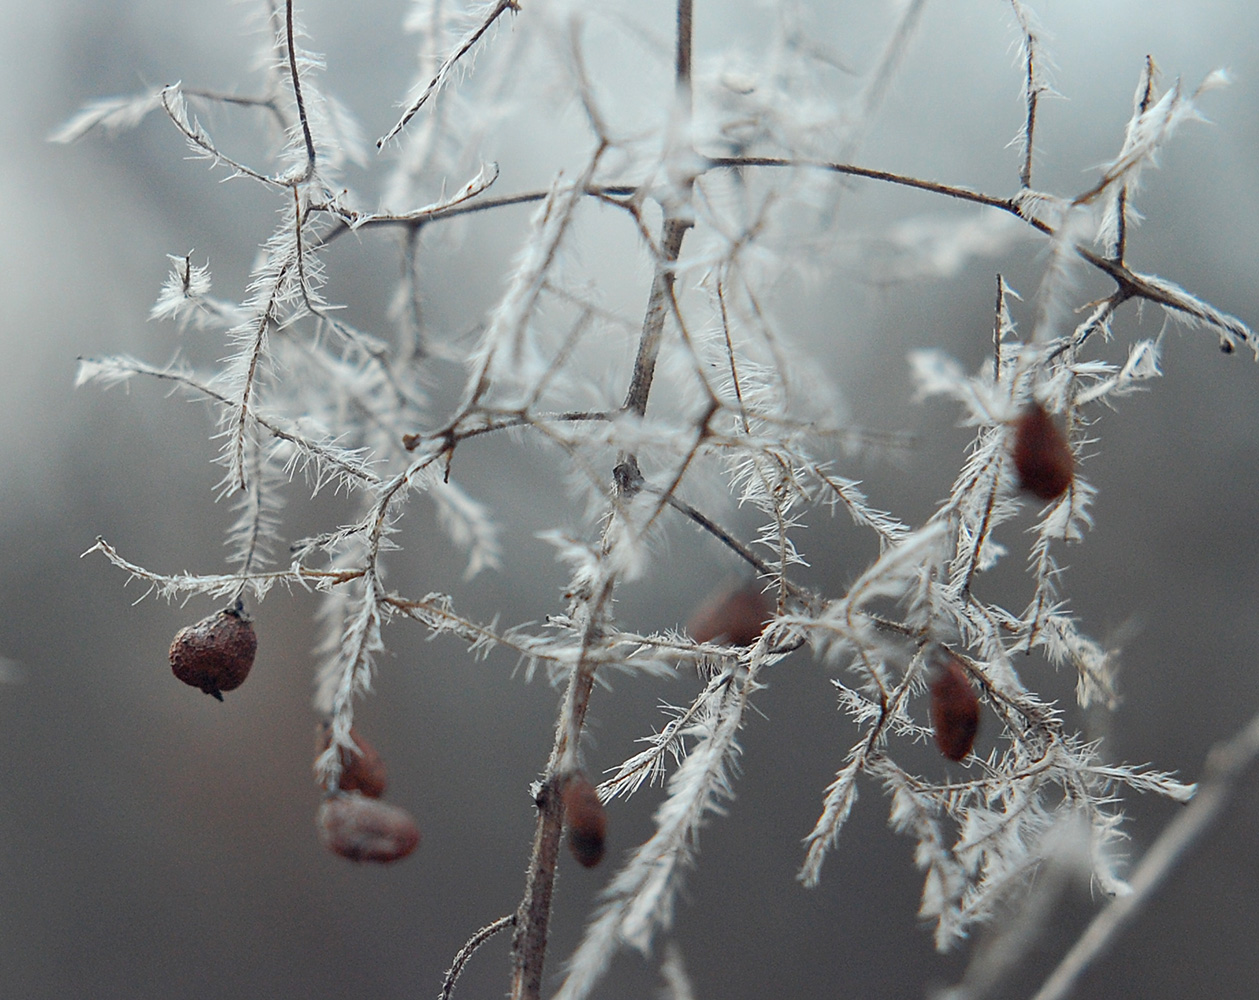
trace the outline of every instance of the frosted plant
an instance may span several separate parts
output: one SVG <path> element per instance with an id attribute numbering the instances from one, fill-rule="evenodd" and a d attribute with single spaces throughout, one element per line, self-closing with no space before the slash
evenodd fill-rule
<path id="1" fill-rule="evenodd" d="M 79 382 L 163 381 L 215 408 L 219 495 L 236 507 L 227 569 L 175 575 L 137 565 L 102 538 L 91 548 L 162 597 L 261 602 L 277 583 L 323 597 L 315 706 L 330 735 L 316 766 L 321 785 L 336 797 L 357 700 L 367 693 L 391 632 L 408 622 L 462 639 L 473 657 L 503 646 L 564 690 L 550 756 L 540 753 L 535 845 L 520 908 L 474 935 L 446 975 L 446 995 L 477 945 L 512 927 L 512 996 L 540 995 L 551 896 L 565 821 L 562 785 L 583 768 L 583 723 L 600 674 L 611 671 L 696 678 L 692 701 L 672 708 L 598 788 L 605 808 L 657 782 L 666 789 L 651 834 L 614 874 L 566 970 L 559 997 L 588 997 L 619 949 L 649 950 L 668 926 L 703 824 L 735 795 L 741 728 L 776 661 L 811 654 L 832 668 L 836 705 L 861 731 L 821 794 L 818 822 L 804 837 L 799 880 L 816 888 L 862 787 L 887 795 L 891 826 L 913 840 L 924 879 L 921 908 L 943 950 L 1022 896 L 1034 874 L 1066 844 L 1108 896 L 1128 891 L 1114 863 L 1122 794 L 1133 789 L 1187 801 L 1195 790 L 1164 771 L 1108 763 L 1029 682 L 1042 661 L 1075 672 L 1079 705 L 1115 706 L 1115 653 L 1080 631 L 1057 563 L 1063 545 L 1087 539 L 1094 493 L 1083 451 L 1095 413 L 1159 377 L 1161 331 L 1132 343 L 1121 365 L 1092 352 L 1131 301 L 1159 306 L 1167 322 L 1208 329 L 1225 351 L 1259 348 L 1248 327 L 1168 280 L 1134 270 L 1125 252 L 1138 178 L 1222 76 L 1160 89 L 1152 61 L 1141 70 L 1130 120 L 1113 158 L 1078 195 L 1036 189 L 1033 151 L 1046 63 L 1033 13 L 1012 0 L 1025 106 L 1015 195 L 1003 196 L 859 165 L 860 143 L 911 40 L 923 3 L 904 5 L 867 83 L 847 99 L 835 87 L 836 56 L 809 31 L 810 5 L 779 2 L 763 60 L 727 50 L 693 60 L 691 0 L 678 0 L 671 45 L 656 44 L 666 26 L 641 24 L 635 3 L 413 1 L 407 19 L 421 54 L 413 95 L 378 142 L 383 204 L 370 212 L 344 183 L 343 167 L 368 161 L 351 114 L 320 90 L 321 60 L 306 50 L 292 1 L 270 4 L 257 95 L 222 95 L 177 84 L 89 106 L 55 135 L 63 142 L 164 114 L 195 156 L 274 195 L 280 218 L 240 296 L 215 298 L 208 265 L 179 253 L 152 316 L 224 343 L 227 357 L 211 369 L 117 357 L 82 360 Z M 921 524 L 876 507 L 835 459 L 836 445 L 877 441 L 848 422 L 765 303 L 787 270 L 845 265 L 859 244 L 836 210 L 856 178 L 974 205 L 974 219 L 945 229 L 908 224 L 896 232 L 889 274 L 951 273 L 967 256 L 1000 255 L 1019 232 L 1046 244 L 1043 282 L 1028 306 L 997 276 L 990 359 L 974 373 L 936 349 L 909 358 L 921 396 L 946 395 L 975 434 L 949 494 Z M 388 585 L 400 525 L 418 505 L 430 503 L 471 574 L 502 567 L 501 525 L 462 486 L 452 460 L 464 441 L 508 433 L 543 444 L 587 529 L 546 534 L 571 573 L 565 600 L 541 625 L 478 621 L 459 610 L 452 587 L 418 596 Z M 615 597 L 624 582 L 658 571 L 654 541 L 678 523 L 697 525 L 758 579 L 771 609 L 745 642 L 640 631 L 616 616 Z M 429 320 L 422 278 L 433 262 L 420 236 L 523 203 L 535 209 L 473 343 Z M 545 188 L 500 192 L 498 165 L 481 160 L 480 142 L 532 104 L 580 106 L 584 133 Z M 356 329 L 324 295 L 326 249 L 349 236 L 399 235 L 402 268 L 389 331 Z M 576 251 L 596 212 L 612 214 L 633 236 L 651 266 L 643 311 L 629 311 L 593 280 Z M 878 555 L 842 593 L 814 591 L 799 581 L 805 525 L 819 532 L 836 510 L 877 540 Z M 233 157 L 200 122 L 197 108 L 231 102 L 277 127 L 273 159 L 254 165 Z M 350 518 L 310 538 L 286 536 L 285 498 L 328 488 L 346 497 Z M 592 54 L 605 37 L 632 39 L 650 53 L 640 95 L 607 85 Z M 1032 598 L 1013 607 L 984 578 L 1001 560 L 1026 559 Z M 931 740 L 963 764 L 946 781 L 923 778 L 913 763 Z M 763 526 L 748 538 L 722 525 L 724 505 L 699 498 L 725 497 L 758 511 Z M 463 390 L 451 404 L 433 402 L 430 371 L 453 361 L 463 366 Z M 1112 280 L 1113 292 L 1080 312 L 1074 275 L 1090 268 Z M 1004 528 L 1029 503 L 1041 509 L 1027 549 L 1018 553 Z M 679 954 L 670 950 L 665 969 L 675 995 L 691 994 Z M 974 732 L 968 715 L 978 712 L 988 751 L 971 753 Z M 632 352 L 607 375 L 608 342 Z M 1031 468 L 1057 463 L 1050 487 Z"/>

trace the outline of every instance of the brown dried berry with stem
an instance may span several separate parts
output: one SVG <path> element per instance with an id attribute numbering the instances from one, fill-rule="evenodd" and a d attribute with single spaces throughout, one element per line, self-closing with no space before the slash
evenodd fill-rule
<path id="1" fill-rule="evenodd" d="M 1038 402 L 1032 401 L 1015 422 L 1012 456 L 1021 489 L 1045 501 L 1057 499 L 1071 486 L 1074 474 L 1074 457 L 1065 435 L 1057 423 Z"/>
<path id="2" fill-rule="evenodd" d="M 607 827 L 606 811 L 599 799 L 595 787 L 583 772 L 578 771 L 563 779 L 562 796 L 568 833 L 567 839 L 569 848 L 575 859 L 585 867 L 590 868 L 598 865 L 604 856 Z"/>
<path id="3" fill-rule="evenodd" d="M 387 782 L 387 772 L 386 765 L 374 746 L 359 735 L 355 727 L 350 728 L 350 737 L 357 748 L 357 752 L 342 746 L 338 755 L 341 769 L 338 786 L 341 791 L 357 791 L 370 798 L 380 798 L 384 793 Z M 331 742 L 331 725 L 326 721 L 320 724 L 317 740 L 317 754 L 326 751 Z"/>
<path id="4" fill-rule="evenodd" d="M 174 638 L 169 653 L 171 668 L 178 679 L 222 701 L 222 692 L 233 690 L 244 682 L 253 664 L 257 646 L 257 639 L 250 619 L 244 614 L 242 601 L 237 600 L 234 606 L 222 610 L 180 630 Z"/>
<path id="5" fill-rule="evenodd" d="M 420 842 L 421 834 L 413 818 L 403 809 L 363 795 L 357 792 L 342 792 L 325 799 L 317 812 L 316 823 L 319 840 L 326 849 L 342 857 L 359 862 L 388 863 L 402 859 L 414 851 Z"/>
<path id="6" fill-rule="evenodd" d="M 774 614 L 774 602 L 752 582 L 719 589 L 696 609 L 687 625 L 687 632 L 698 642 L 722 641 L 737 646 L 749 646 L 757 641 Z"/>
<path id="7" fill-rule="evenodd" d="M 961 761 L 971 753 L 978 729 L 980 709 L 978 698 L 961 660 L 943 646 L 938 646 L 928 654 L 928 685 L 930 693 L 930 711 L 934 736 L 941 753 L 950 760 Z"/>

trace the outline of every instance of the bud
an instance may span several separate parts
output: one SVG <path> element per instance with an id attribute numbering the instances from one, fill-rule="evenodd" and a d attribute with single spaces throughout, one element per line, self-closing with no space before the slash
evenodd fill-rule
<path id="1" fill-rule="evenodd" d="M 928 655 L 928 685 L 930 693 L 930 712 L 935 740 L 942 754 L 950 760 L 961 761 L 971 753 L 979 725 L 979 701 L 961 660 L 943 646 L 939 646 Z"/>
<path id="2" fill-rule="evenodd" d="M 607 825 L 606 811 L 597 794 L 595 787 L 583 773 L 579 771 L 564 779 L 562 796 L 568 830 L 568 846 L 575 859 L 586 868 L 597 866 L 604 856 Z"/>
<path id="3" fill-rule="evenodd" d="M 241 602 L 237 601 L 235 606 L 216 613 L 180 630 L 175 636 L 169 651 L 169 658 L 173 673 L 180 680 L 222 701 L 221 692 L 233 690 L 242 684 L 250 672 L 257 648 L 257 638 L 250 620 L 244 613 Z"/>
<path id="4" fill-rule="evenodd" d="M 1039 403 L 1032 401 L 1016 421 L 1012 456 L 1021 489 L 1045 501 L 1055 500 L 1072 485 L 1074 470 L 1074 458 L 1063 431 Z"/>
<path id="5" fill-rule="evenodd" d="M 380 798 L 384 793 L 387 782 L 387 768 L 374 746 L 360 736 L 354 726 L 350 728 L 350 737 L 357 748 L 357 752 L 342 746 L 338 754 L 341 769 L 338 787 L 343 792 L 357 791 L 370 798 Z M 317 754 L 326 751 L 331 742 L 331 725 L 326 721 L 320 724 L 317 739 Z"/>
<path id="6" fill-rule="evenodd" d="M 319 840 L 326 849 L 349 860 L 364 862 L 389 863 L 405 857 L 414 851 L 421 839 L 421 834 L 413 818 L 405 810 L 355 792 L 336 794 L 324 800 L 317 813 L 316 824 Z"/>
<path id="7" fill-rule="evenodd" d="M 753 582 L 716 591 L 693 614 L 687 625 L 687 632 L 698 642 L 720 641 L 739 646 L 749 646 L 757 641 L 774 614 L 774 603 Z"/>

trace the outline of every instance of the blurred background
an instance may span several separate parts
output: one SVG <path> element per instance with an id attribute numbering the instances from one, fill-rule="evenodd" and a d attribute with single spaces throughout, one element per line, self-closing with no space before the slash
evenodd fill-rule
<path id="1" fill-rule="evenodd" d="M 0 447 L 0 770 L 0 997 L 431 997 L 454 954 L 473 931 L 517 906 L 534 823 L 528 791 L 549 750 L 557 693 L 501 655 L 480 663 L 409 624 L 391 626 L 378 681 L 357 718 L 392 767 L 390 799 L 416 814 L 426 837 L 415 857 L 390 868 L 356 867 L 321 851 L 313 832 L 312 596 L 275 591 L 256 611 L 260 655 L 248 684 L 221 705 L 172 679 L 165 656 L 173 632 L 215 609 L 207 600 L 178 607 L 148 599 L 100 557 L 78 558 L 101 534 L 132 560 L 162 572 L 219 570 L 230 511 L 213 504 L 212 413 L 141 382 L 126 390 L 72 389 L 76 356 L 124 352 L 163 364 L 182 342 L 170 327 L 146 319 L 174 253 L 210 260 L 217 295 L 239 299 L 257 246 L 270 234 L 276 206 L 266 192 L 187 161 L 182 140 L 156 115 L 134 132 L 55 147 L 45 137 L 87 101 L 174 81 L 231 91 L 250 71 L 249 4 L 147 0 L 4 2 L 0 39 L 1 393 L 6 405 Z M 1066 593 L 1092 635 L 1124 641 L 1123 704 L 1111 718 L 1082 718 L 1069 679 L 1042 668 L 1028 681 L 1062 702 L 1072 723 L 1103 738 L 1102 755 L 1200 776 L 1206 752 L 1258 710 L 1259 372 L 1248 352 L 1222 355 L 1212 334 L 1169 328 L 1162 380 L 1102 417 L 1083 473 L 1100 489 L 1088 543 L 1064 553 Z M 744 769 L 728 817 L 710 824 L 676 915 L 675 938 L 701 998 L 776 996 L 920 997 L 959 978 L 966 954 L 937 955 L 916 914 L 921 884 L 910 841 L 888 832 L 881 790 L 868 784 L 816 891 L 794 879 L 825 788 L 855 735 L 837 712 L 823 666 L 798 655 L 777 668 L 744 735 Z M 1128 259 L 1254 324 L 1258 321 L 1259 6 L 1239 0 L 1200 3 L 1039 0 L 1058 98 L 1041 105 L 1035 185 L 1064 194 L 1083 190 L 1119 146 L 1144 56 L 1191 87 L 1222 65 L 1234 83 L 1203 101 L 1210 122 L 1186 126 L 1145 179 Z M 917 524 L 947 492 L 969 438 L 946 401 L 913 402 L 906 352 L 940 345 L 974 369 L 989 352 L 995 270 L 1001 269 L 1028 302 L 1016 316 L 1029 324 L 1044 246 L 1024 239 L 996 258 L 961 261 L 949 276 L 876 283 L 859 259 L 774 304 L 861 426 L 916 435 L 909 453 L 841 459 L 840 472 L 864 480 L 872 501 Z M 857 161 L 1001 194 L 1016 189 L 1020 72 L 1011 15 L 1003 3 L 931 2 Z M 1226 814 L 1085 981 L 1080 995 L 1245 996 L 1259 977 L 1259 777 L 1249 776 Z M 536 505 L 550 475 L 506 440 L 461 452 L 455 475 L 512 528 L 502 570 L 462 582 L 463 562 L 417 501 L 390 581 L 403 592 L 454 591 L 467 613 L 514 624 L 557 610 L 565 573 L 533 532 L 551 526 L 581 530 L 581 513 Z M 416 66 L 402 0 L 307 1 L 308 46 L 327 57 L 326 84 L 377 136 L 393 123 Z M 495 294 L 528 214 L 479 219 L 434 262 L 429 315 L 452 331 L 470 330 Z M 659 554 L 661 569 L 623 592 L 618 612 L 639 630 L 673 626 L 735 567 L 709 540 L 674 524 Z M 588 761 L 595 770 L 618 763 L 659 719 L 656 703 L 689 699 L 690 685 L 621 679 L 595 699 Z M 391 240 L 367 236 L 338 247 L 329 299 L 353 304 L 352 320 L 382 330 L 397 258 Z M 901 221 L 926 214 L 955 224 L 975 213 L 904 191 L 857 184 L 844 206 L 855 232 L 895 234 Z M 498 192 L 530 189 L 579 162 L 516 121 L 483 154 L 503 166 Z M 1100 904 L 1083 885 L 1071 890 L 1003 996 L 1028 995 Z M 892 5 L 836 4 L 817 15 L 854 71 L 869 70 L 895 13 Z M 809 531 L 810 583 L 835 594 L 862 569 L 870 545 L 837 518 Z M 550 967 L 553 982 L 612 866 L 589 872 L 561 864 Z M 696 3 L 697 59 L 737 40 L 755 62 L 756 29 L 771 3 Z M 455 996 L 500 995 L 507 987 L 506 935 L 474 958 Z M 289 504 L 287 538 L 340 524 L 349 510 L 334 496 L 306 502 L 297 488 Z M 629 954 L 618 961 L 600 996 L 648 997 L 662 985 L 656 965 Z M 612 810 L 612 857 L 645 837 L 658 789 Z M 1131 855 L 1139 856 L 1176 811 L 1165 801 L 1130 800 Z M 1104 356 L 1118 359 L 1132 338 L 1157 334 L 1163 315 L 1128 307 Z M 635 18 L 667 39 L 672 7 L 656 0 L 636 5 Z M 645 302 L 646 272 L 640 259 L 622 281 Z M 1079 301 L 1107 294 L 1106 285 L 1082 274 Z M 371 196 L 378 171 L 349 178 Z"/>

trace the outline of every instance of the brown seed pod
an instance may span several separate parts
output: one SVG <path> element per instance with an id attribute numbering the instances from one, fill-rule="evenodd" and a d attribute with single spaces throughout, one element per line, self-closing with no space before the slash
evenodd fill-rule
<path id="1" fill-rule="evenodd" d="M 960 761 L 971 753 L 978 729 L 980 709 L 978 698 L 961 661 L 957 656 L 941 646 L 930 652 L 928 663 L 928 683 L 930 694 L 930 712 L 935 740 L 942 754 L 950 760 Z"/>
<path id="2" fill-rule="evenodd" d="M 1021 489 L 1045 501 L 1055 500 L 1071 486 L 1074 473 L 1074 458 L 1065 435 L 1057 423 L 1038 402 L 1032 401 L 1015 422 L 1012 456 Z"/>
<path id="3" fill-rule="evenodd" d="M 250 619 L 244 614 L 241 602 L 237 601 L 235 606 L 218 612 L 180 630 L 175 636 L 169 651 L 169 658 L 173 673 L 179 680 L 223 701 L 221 692 L 235 689 L 244 682 L 253 664 L 257 646 L 257 639 Z"/>
<path id="4" fill-rule="evenodd" d="M 403 809 L 363 795 L 357 792 L 336 794 L 324 800 L 317 813 L 316 824 L 319 840 L 326 849 L 350 860 L 362 862 L 389 863 L 405 857 L 414 851 L 421 839 L 421 834 L 413 818 Z"/>
<path id="5" fill-rule="evenodd" d="M 339 756 L 341 771 L 338 785 L 341 792 L 357 791 L 370 798 L 380 798 L 384 793 L 387 782 L 387 770 L 383 760 L 372 744 L 360 736 L 354 726 L 350 728 L 350 738 L 358 748 L 357 753 L 344 747 L 340 747 Z M 317 736 L 316 753 L 323 753 L 331 743 L 331 725 L 326 721 L 320 724 Z"/>
<path id="6" fill-rule="evenodd" d="M 583 866 L 589 868 L 598 865 L 604 856 L 607 827 L 606 811 L 597 794 L 595 787 L 583 772 L 577 771 L 564 779 L 562 795 L 568 832 L 568 846 L 575 859 Z"/>
<path id="7" fill-rule="evenodd" d="M 722 641 L 737 646 L 747 646 L 755 643 L 774 614 L 774 603 L 753 583 L 746 583 L 718 590 L 696 609 L 687 625 L 687 632 L 698 642 Z"/>

